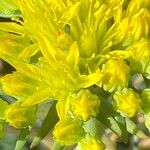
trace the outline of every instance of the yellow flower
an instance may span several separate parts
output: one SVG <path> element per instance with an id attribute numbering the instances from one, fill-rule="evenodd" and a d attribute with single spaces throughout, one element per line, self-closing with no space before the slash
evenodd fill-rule
<path id="1" fill-rule="evenodd" d="M 107 91 L 112 92 L 118 90 L 120 90 L 126 87 L 127 87 L 130 74 L 130 69 L 129 67 L 124 60 L 121 59 L 111 58 L 102 66 L 102 73 L 104 74 L 103 83 L 103 88 Z"/>
<path id="2" fill-rule="evenodd" d="M 127 6 L 127 11 L 126 12 L 128 16 L 131 16 L 138 12 L 141 8 L 148 8 L 150 5 L 150 1 L 148 0 L 131 0 L 129 3 L 128 8 Z"/>
<path id="3" fill-rule="evenodd" d="M 78 145 L 75 150 L 104 150 L 104 145 L 98 138 L 90 136 L 91 135 L 87 135 L 84 139 L 79 142 Z"/>
<path id="4" fill-rule="evenodd" d="M 16 128 L 23 128 L 29 126 L 31 126 L 35 119 L 36 109 L 35 107 L 27 107 L 25 108 L 21 106 L 22 104 L 22 102 L 20 101 L 18 101 L 12 104 L 7 108 L 5 112 L 5 116 L 6 122 L 7 122 L 12 126 Z"/>
<path id="5" fill-rule="evenodd" d="M 0 58 L 1 58 L 10 63 L 13 65 L 13 63 L 17 58 L 22 51 L 25 47 L 29 46 L 29 44 L 30 40 L 24 37 L 20 37 L 20 36 L 8 33 L 4 34 L 0 33 Z M 4 26 L 8 26 L 6 25 L 4 24 Z M 0 26 L 1 28 L 1 24 Z M 10 32 L 9 30 L 8 32 Z"/>
<path id="6" fill-rule="evenodd" d="M 141 99 L 140 99 L 138 94 L 136 93 L 131 89 L 128 89 L 126 88 L 121 91 L 117 91 L 114 95 L 113 97 L 114 99 L 114 106 L 117 112 L 120 112 L 123 116 L 132 117 L 138 112 L 139 112 L 141 105 L 140 107 L 141 103 Z"/>
<path id="7" fill-rule="evenodd" d="M 97 42 L 96 33 L 90 29 L 88 29 L 92 31 L 89 31 L 85 30 L 81 36 L 80 39 L 79 43 L 80 53 L 81 57 L 86 57 L 84 58 L 88 57 L 91 57 L 93 53 L 94 54 L 95 53 L 96 55 L 97 49 Z"/>
<path id="8" fill-rule="evenodd" d="M 54 137 L 58 143 L 66 146 L 79 143 L 77 149 L 86 150 L 92 149 L 97 150 L 105 149 L 102 143 L 98 138 L 88 135 L 85 138 L 85 130 L 90 131 L 83 127 L 83 122 L 92 120 L 92 125 L 87 124 L 92 128 L 98 125 L 91 118 L 97 117 L 99 112 L 100 102 L 99 97 L 91 93 L 87 88 L 97 85 L 96 89 L 104 88 L 105 91 L 112 92 L 116 92 L 114 95 L 114 104 L 116 111 L 127 117 L 133 117 L 140 109 L 140 104 L 141 100 L 138 95 L 131 89 L 127 89 L 130 75 L 130 67 L 133 73 L 141 72 L 150 80 L 150 53 L 149 49 L 150 27 L 150 0 L 1 0 L 0 7 L 0 16 L 7 17 L 13 20 L 13 22 L 0 22 L 0 58 L 6 61 L 17 70 L 11 74 L 4 76 L 1 80 L 3 91 L 7 94 L 20 100 L 8 106 L 6 102 L 0 101 L 1 110 L 0 111 L 0 119 L 7 122 L 12 126 L 19 128 L 23 128 L 32 125 L 35 118 L 36 108 L 31 106 L 50 101 L 54 99 L 58 101 L 56 108 L 60 120 L 57 124 L 54 130 Z M 149 108 L 145 105 L 149 103 L 149 93 L 145 93 L 146 100 L 144 99 L 143 111 L 147 113 L 146 119 L 149 118 Z M 125 60 L 130 60 L 128 65 Z M 98 129 L 95 127 L 93 133 Z M 101 116 L 106 115 L 102 112 Z M 150 124 L 148 119 L 145 120 Z M 2 128 L 0 127 L 0 133 Z"/>
<path id="9" fill-rule="evenodd" d="M 2 79 L 1 77 L 1 81 L 3 89 L 4 92 L 11 96 L 18 97 L 20 96 L 20 98 L 28 97 L 30 95 L 35 92 L 35 88 L 37 84 L 36 82 L 28 77 L 24 76 L 18 72 L 14 72 L 13 74 L 9 74 L 5 76 Z"/>
<path id="10" fill-rule="evenodd" d="M 85 121 L 89 119 L 91 117 L 96 117 L 97 113 L 98 115 L 100 105 L 100 101 L 98 97 L 99 96 L 94 95 L 88 90 L 81 90 L 80 92 L 71 96 L 70 99 L 72 111 L 75 115 Z"/>
<path id="11" fill-rule="evenodd" d="M 70 35 L 63 31 L 59 30 L 57 32 L 57 40 L 56 47 L 60 48 L 62 50 L 67 51 L 72 43 L 73 43 L 73 41 Z"/>
<path id="12" fill-rule="evenodd" d="M 150 14 L 148 10 L 143 8 L 141 8 L 138 13 L 137 13 L 133 16 L 131 18 L 129 22 L 129 27 L 130 29 L 129 34 L 131 34 L 131 36 L 134 40 L 138 40 L 142 37 L 143 37 L 147 38 L 149 33 L 150 25 Z"/>
<path id="13" fill-rule="evenodd" d="M 79 120 L 74 118 L 68 117 L 63 120 L 62 120 L 57 123 L 53 132 L 54 138 L 56 141 L 62 145 L 65 145 L 66 146 L 74 144 L 81 140 L 84 136 L 85 134 L 85 132 L 82 126 L 82 121 Z"/>

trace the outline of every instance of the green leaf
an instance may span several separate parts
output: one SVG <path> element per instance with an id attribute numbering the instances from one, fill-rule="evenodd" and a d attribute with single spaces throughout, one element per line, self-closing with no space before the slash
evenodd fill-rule
<path id="1" fill-rule="evenodd" d="M 5 122 L 1 120 L 0 121 L 0 138 L 1 140 L 4 136 L 4 126 Z"/>
<path id="2" fill-rule="evenodd" d="M 6 109 L 8 108 L 8 103 L 1 99 L 0 100 L 0 120 L 4 120 L 5 118 L 4 114 Z"/>
<path id="3" fill-rule="evenodd" d="M 145 113 L 149 113 L 150 111 L 150 89 L 145 89 L 142 93 L 142 108 Z"/>
<path id="4" fill-rule="evenodd" d="M 56 108 L 56 101 L 52 101 L 51 103 L 52 103 L 50 108 L 42 124 L 42 125 L 39 130 L 37 134 L 33 140 L 30 147 L 33 148 L 40 143 L 40 142 L 52 129 L 58 121 L 59 120 L 57 115 Z"/>
<path id="5" fill-rule="evenodd" d="M 85 131 L 88 133 L 89 133 L 93 136 L 99 137 L 100 135 L 101 137 L 101 132 L 103 129 L 102 130 L 102 125 L 99 120 L 98 120 L 95 118 L 91 118 L 91 119 L 86 122 L 85 122 L 84 126 L 83 126 Z"/>
<path id="6" fill-rule="evenodd" d="M 149 131 L 150 131 L 150 89 L 146 88 L 148 89 L 144 89 L 144 91 L 142 93 L 142 100 L 143 104 L 142 102 L 142 108 L 144 112 L 145 124 Z"/>
<path id="7" fill-rule="evenodd" d="M 19 16 L 20 17 L 21 16 L 21 12 L 20 11 L 17 7 L 15 3 L 15 0 L 1 0 L 0 5 L 0 17 L 10 18 L 13 17 Z"/>
<path id="8" fill-rule="evenodd" d="M 124 119 L 126 119 L 126 123 L 127 131 L 132 134 L 138 136 L 140 138 L 146 138 L 147 137 L 144 132 L 140 130 L 137 126 L 131 119 L 127 118 Z"/>
<path id="9" fill-rule="evenodd" d="M 120 115 L 119 117 L 119 114 L 115 112 L 114 111 L 113 107 L 109 100 L 106 98 L 101 98 L 101 104 L 100 111 L 98 117 L 97 117 L 99 121 L 105 125 L 105 126 L 109 128 L 119 136 L 122 140 L 126 141 L 126 140 L 128 136 L 128 134 L 126 130 L 125 121 Z"/>
<path id="10" fill-rule="evenodd" d="M 119 125 L 116 120 L 112 117 L 108 117 L 107 120 L 108 118 L 108 124 L 109 128 L 110 128 L 121 137 L 122 133 L 121 128 L 120 129 Z"/>
<path id="11" fill-rule="evenodd" d="M 117 114 L 116 116 L 115 114 L 115 119 L 117 122 L 121 130 L 121 136 L 122 140 L 126 142 L 128 139 L 128 133 L 126 127 L 125 118 Z"/>
<path id="12" fill-rule="evenodd" d="M 30 130 L 28 126 L 27 128 L 23 128 L 20 133 L 19 138 L 17 141 L 15 148 L 15 150 L 23 150 L 24 148 L 24 146 L 26 142 L 28 136 L 30 132 Z"/>
<path id="13" fill-rule="evenodd" d="M 150 113 L 146 113 L 144 116 L 145 120 L 145 125 L 148 129 L 150 132 Z"/>
<path id="14" fill-rule="evenodd" d="M 53 150 L 63 150 L 64 148 L 65 147 L 56 142 L 54 142 L 52 149 Z"/>

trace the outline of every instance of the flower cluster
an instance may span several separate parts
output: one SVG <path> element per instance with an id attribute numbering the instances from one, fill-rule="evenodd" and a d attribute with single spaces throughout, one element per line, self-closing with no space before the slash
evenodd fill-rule
<path id="1" fill-rule="evenodd" d="M 104 146 L 100 132 L 102 129 L 100 124 L 103 124 L 111 129 L 120 136 L 120 138 L 124 136 L 124 132 L 132 132 L 123 130 L 119 122 L 124 119 L 123 125 L 127 124 L 126 119 L 132 121 L 132 117 L 135 117 L 139 113 L 144 114 L 146 127 L 150 130 L 150 123 L 149 119 L 150 111 L 150 91 L 148 83 L 147 88 L 140 90 L 133 85 L 132 79 L 135 74 L 141 74 L 147 83 L 150 79 L 150 0 L 3 0 L 0 4 L 0 16 L 4 18 L 10 18 L 10 21 L 4 22 L 0 22 L 0 58 L 8 63 L 16 69 L 13 72 L 0 78 L 1 88 L 1 93 L 7 94 L 16 100 L 12 103 L 7 103 L 5 99 L 0 99 L 0 135 L 2 136 L 5 123 L 16 128 L 24 129 L 32 126 L 38 116 L 36 114 L 39 104 L 56 102 L 53 112 L 44 119 L 41 127 L 44 131 L 45 135 L 41 135 L 40 130 L 38 135 L 41 139 L 53 129 L 54 140 L 63 147 L 77 144 L 76 150 L 86 150 L 90 149 L 97 150 L 104 150 Z M 50 116 L 55 114 L 59 119 L 55 121 Z M 118 127 L 114 128 L 115 124 Z M 33 141 L 32 145 L 36 144 Z"/>

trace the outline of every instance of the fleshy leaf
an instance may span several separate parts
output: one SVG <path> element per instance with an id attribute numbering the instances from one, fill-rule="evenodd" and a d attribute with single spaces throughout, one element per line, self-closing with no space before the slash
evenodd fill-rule
<path id="1" fill-rule="evenodd" d="M 4 136 L 4 121 L 0 120 L 0 138 L 1 140 Z"/>
<path id="2" fill-rule="evenodd" d="M 100 122 L 100 121 L 95 118 L 93 118 L 89 119 L 86 123 L 85 121 L 83 128 L 84 126 L 84 130 L 88 133 L 93 136 L 100 137 L 101 136 L 102 128 L 101 130 L 99 129 L 103 127 L 102 126 Z"/>
<path id="3" fill-rule="evenodd" d="M 146 138 L 147 137 L 144 132 L 140 130 L 137 126 L 131 119 L 127 118 L 126 117 L 126 122 L 127 130 L 128 132 L 139 137 L 140 138 Z"/>
<path id="4" fill-rule="evenodd" d="M 26 142 L 28 136 L 30 132 L 30 127 L 29 127 L 22 129 L 20 132 L 20 133 L 19 137 L 16 143 L 15 150 L 19 150 L 23 149 Z"/>
<path id="5" fill-rule="evenodd" d="M 42 124 L 42 125 L 39 130 L 37 134 L 34 138 L 31 144 L 30 148 L 33 148 L 38 145 L 45 136 L 51 131 L 54 126 L 58 121 L 59 120 L 56 112 L 56 101 L 52 101 L 54 102 L 51 102 L 51 105 L 47 114 Z"/>
<path id="6" fill-rule="evenodd" d="M 20 18 L 21 14 L 21 13 L 17 7 L 15 0 L 1 0 L 0 7 L 0 17 L 10 18 L 13 17 L 19 16 Z"/>
<path id="7" fill-rule="evenodd" d="M 8 103 L 1 99 L 0 100 L 0 120 L 5 120 L 5 114 L 4 116 L 5 112 L 5 111 L 8 107 Z"/>

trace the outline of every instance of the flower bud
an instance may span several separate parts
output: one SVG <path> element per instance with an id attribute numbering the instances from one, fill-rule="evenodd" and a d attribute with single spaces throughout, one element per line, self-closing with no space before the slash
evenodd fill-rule
<path id="1" fill-rule="evenodd" d="M 99 96 L 97 96 L 93 94 L 91 94 L 89 90 L 81 90 L 80 92 L 71 96 L 70 100 L 71 104 L 71 108 L 74 115 L 75 115 L 81 119 L 85 121 L 89 119 L 91 117 L 96 117 L 96 115 L 97 115 L 99 111 L 100 101 L 98 97 Z"/>
<path id="2" fill-rule="evenodd" d="M 104 150 L 104 145 L 98 138 L 90 136 L 91 135 L 87 135 L 84 139 L 79 142 L 78 145 L 75 150 Z"/>
<path id="3" fill-rule="evenodd" d="M 7 108 L 5 112 L 5 116 L 6 122 L 7 122 L 12 126 L 16 128 L 25 128 L 23 127 L 31 126 L 35 119 L 36 109 L 35 107 L 24 107 L 20 106 L 22 105 L 22 102 L 20 101 L 18 101 L 12 104 Z"/>
<path id="4" fill-rule="evenodd" d="M 133 117 L 140 109 L 141 99 L 140 99 L 138 94 L 136 93 L 131 89 L 128 89 L 126 88 L 121 91 L 117 91 L 114 95 L 113 97 L 114 99 L 114 106 L 117 112 L 119 112 L 123 115 L 121 116 Z"/>
<path id="5" fill-rule="evenodd" d="M 54 139 L 59 143 L 66 146 L 74 144 L 81 140 L 84 137 L 85 133 L 85 132 L 82 126 L 82 121 L 79 120 L 75 118 L 68 117 L 63 120 L 59 121 L 55 127 L 54 132 L 53 130 Z"/>
<path id="6" fill-rule="evenodd" d="M 129 78 L 130 69 L 129 67 L 124 60 L 120 59 L 118 59 L 112 58 L 108 60 L 102 67 L 102 72 L 104 75 L 103 82 L 103 86 L 104 90 L 111 92 L 118 90 L 120 90 L 126 87 L 127 87 Z"/>

